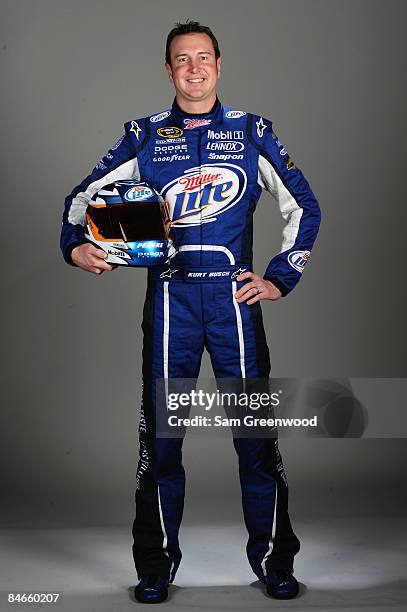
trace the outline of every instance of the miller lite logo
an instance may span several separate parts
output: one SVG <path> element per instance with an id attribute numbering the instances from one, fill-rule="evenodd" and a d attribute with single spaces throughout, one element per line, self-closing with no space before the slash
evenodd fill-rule
<path id="1" fill-rule="evenodd" d="M 186 170 L 183 175 L 170 182 L 162 189 L 161 194 L 169 204 L 172 226 L 180 227 L 195 226 L 204 223 L 216 221 L 218 215 L 224 212 L 237 204 L 245 191 L 247 183 L 247 178 L 243 169 L 236 165 L 224 163 L 208 164 Z"/>
<path id="2" fill-rule="evenodd" d="M 203 119 L 189 118 L 185 118 L 184 121 L 185 129 L 190 129 L 188 130 L 194 129 L 194 128 L 203 126 L 208 125 L 211 123 L 211 119 Z"/>
<path id="3" fill-rule="evenodd" d="M 288 256 L 288 263 L 297 271 L 301 273 L 303 272 L 304 267 L 307 262 L 310 255 L 310 251 L 301 251 L 297 250 L 292 252 Z"/>
<path id="4" fill-rule="evenodd" d="M 154 195 L 153 191 L 149 188 L 145 186 L 137 186 L 128 190 L 125 194 L 124 199 L 131 202 L 137 201 L 141 201 L 146 200 L 150 198 Z"/>
<path id="5" fill-rule="evenodd" d="M 198 188 L 205 184 L 212 183 L 217 180 L 222 178 L 222 173 L 213 173 L 209 172 L 205 174 L 199 174 L 182 177 L 178 179 L 178 183 L 183 187 L 184 191 L 194 191 Z"/>

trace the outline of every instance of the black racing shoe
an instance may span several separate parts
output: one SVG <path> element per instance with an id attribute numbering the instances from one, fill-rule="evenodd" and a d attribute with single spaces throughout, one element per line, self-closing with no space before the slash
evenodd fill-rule
<path id="1" fill-rule="evenodd" d="M 267 573 L 267 593 L 271 596 L 278 599 L 291 599 L 296 597 L 299 592 L 299 585 L 297 581 L 290 570 L 274 570 L 270 569 Z"/>
<path id="2" fill-rule="evenodd" d="M 168 591 L 169 579 L 155 575 L 148 575 L 142 577 L 139 583 L 135 588 L 134 593 L 136 600 L 142 603 L 160 603 L 166 600 L 168 596 Z"/>

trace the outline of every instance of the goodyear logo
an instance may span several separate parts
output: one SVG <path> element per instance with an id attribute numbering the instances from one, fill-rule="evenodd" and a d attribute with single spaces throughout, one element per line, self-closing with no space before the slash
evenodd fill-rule
<path id="1" fill-rule="evenodd" d="M 157 134 L 163 138 L 169 138 L 169 139 L 181 137 L 183 133 L 183 129 L 173 126 L 175 127 L 166 127 L 158 128 L 157 130 Z"/>

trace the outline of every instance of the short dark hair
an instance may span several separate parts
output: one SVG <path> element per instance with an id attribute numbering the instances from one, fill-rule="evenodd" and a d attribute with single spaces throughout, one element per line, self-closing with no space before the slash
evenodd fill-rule
<path id="1" fill-rule="evenodd" d="M 186 23 L 176 23 L 174 28 L 170 32 L 167 38 L 165 56 L 165 60 L 167 64 L 171 65 L 170 48 L 172 42 L 175 37 L 181 35 L 195 33 L 203 33 L 208 35 L 212 42 L 215 54 L 216 61 L 220 56 L 220 51 L 217 39 L 216 38 L 210 28 L 202 25 L 198 21 L 187 20 Z"/>

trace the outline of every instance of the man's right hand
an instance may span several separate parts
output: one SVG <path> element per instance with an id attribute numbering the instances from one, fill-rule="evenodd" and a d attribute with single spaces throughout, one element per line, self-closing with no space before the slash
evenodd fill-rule
<path id="1" fill-rule="evenodd" d="M 114 268 L 104 260 L 107 258 L 107 253 L 101 249 L 100 249 L 89 243 L 85 243 L 74 248 L 71 253 L 72 262 L 84 270 L 96 274 L 100 274 L 107 270 L 111 271 Z"/>

